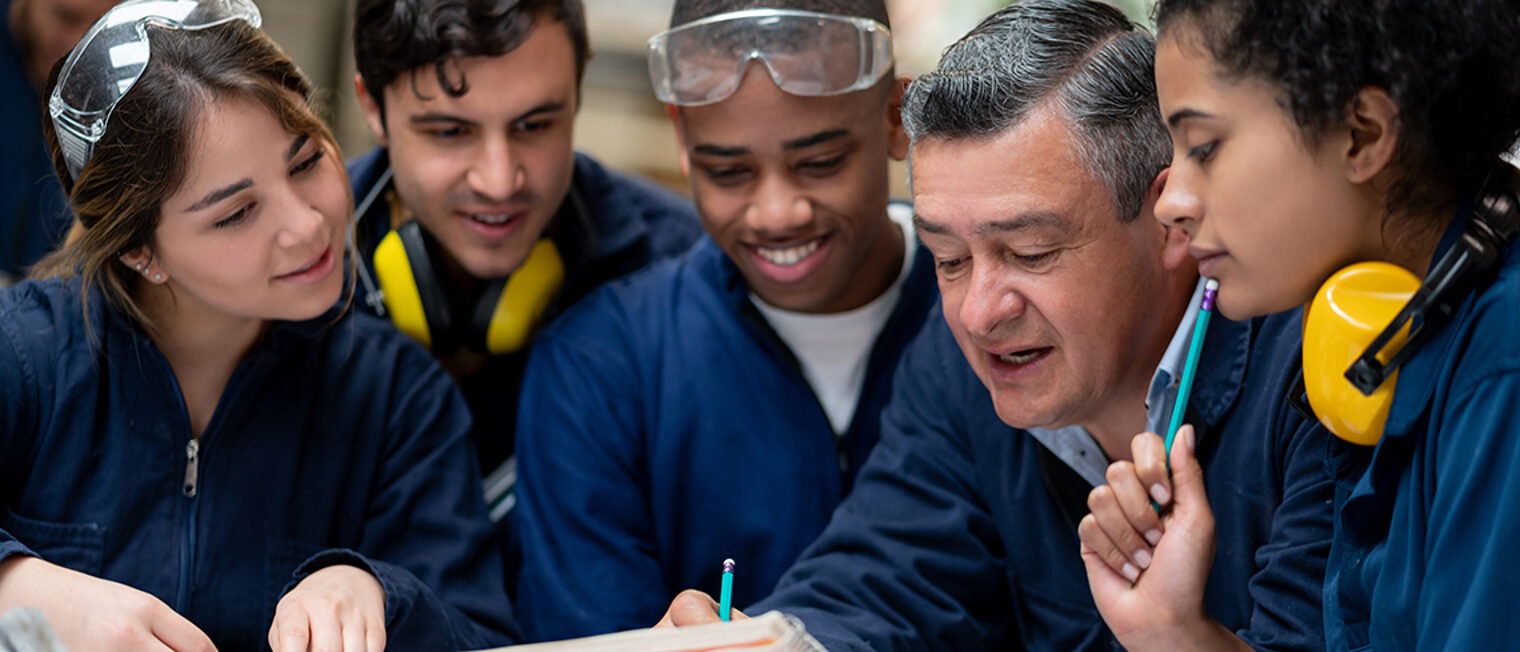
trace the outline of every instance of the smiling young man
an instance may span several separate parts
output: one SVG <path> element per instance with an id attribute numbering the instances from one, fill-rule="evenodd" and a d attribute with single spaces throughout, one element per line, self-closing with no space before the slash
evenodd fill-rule
<path id="1" fill-rule="evenodd" d="M 737 560 L 736 604 L 758 600 L 823 527 L 876 440 L 880 415 L 900 353 L 928 316 L 934 298 L 932 262 L 914 239 L 907 205 L 889 205 L 889 160 L 903 158 L 908 144 L 898 116 L 905 82 L 894 79 L 886 10 L 882 0 L 678 0 L 669 30 L 651 41 L 651 68 L 657 95 L 669 105 L 702 223 L 710 237 L 686 254 L 612 284 L 580 304 L 534 343 L 518 429 L 522 481 L 515 525 L 524 552 L 518 600 L 533 638 L 549 639 L 651 625 L 677 590 L 693 585 L 716 588 L 724 558 Z"/>
<path id="2" fill-rule="evenodd" d="M 1241 322 L 1215 319 L 1207 332 L 1186 419 L 1199 434 L 1178 439 L 1196 449 L 1219 525 L 1217 557 L 1208 576 L 1167 572 L 1179 564 L 1147 537 L 1183 538 L 1197 526 L 1165 515 L 1155 528 L 1120 540 L 1120 553 L 1103 560 L 1081 552 L 1078 522 L 1093 513 L 1154 511 L 1147 500 L 1115 504 L 1105 482 L 1138 455 L 1141 430 L 1165 431 L 1203 290 L 1179 230 L 1162 227 L 1153 217 L 1171 147 L 1156 106 L 1152 39 L 1112 7 L 1094 0 L 1025 0 L 993 15 L 947 51 L 937 70 L 915 81 L 904 100 L 918 233 L 936 262 L 944 319 L 933 319 L 903 355 L 891 402 L 882 413 L 881 442 L 820 538 L 751 614 L 776 608 L 797 615 L 830 650 L 1108 650 L 1139 645 L 1128 613 L 1101 612 L 1089 589 L 1087 567 L 1109 563 L 1125 578 L 1123 599 L 1160 629 L 1207 618 L 1260 649 L 1322 649 L 1318 590 L 1329 544 L 1331 486 L 1325 470 L 1326 434 L 1288 408 L 1284 395 L 1294 376 L 1300 321 L 1292 314 Z M 676 625 L 715 621 L 709 598 L 690 591 L 673 602 L 668 618 Z M 1188 595 L 1192 601 L 1146 600 L 1160 590 Z M 1196 604 L 1196 611 L 1150 609 L 1145 605 Z M 731 508 L 725 496 L 714 495 L 712 511 Z M 1178 499 L 1155 491 L 1164 510 Z M 1173 638 L 1171 650 L 1193 642 Z"/>
<path id="3" fill-rule="evenodd" d="M 361 0 L 356 8 L 355 49 L 359 103 L 381 147 L 350 162 L 357 209 L 356 245 L 363 307 L 391 318 L 402 329 L 431 347 L 458 382 L 474 412 L 476 437 L 494 519 L 501 519 L 512 507 L 514 424 L 527 344 L 540 326 L 601 283 L 687 249 L 702 233 L 691 205 L 673 193 L 607 170 L 572 149 L 572 130 L 589 49 L 581 0 Z"/>

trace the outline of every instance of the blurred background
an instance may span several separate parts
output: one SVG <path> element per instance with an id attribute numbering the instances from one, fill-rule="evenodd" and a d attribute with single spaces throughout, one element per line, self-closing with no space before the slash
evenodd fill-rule
<path id="1" fill-rule="evenodd" d="M 645 57 L 645 41 L 667 27 L 673 0 L 585 0 L 594 58 L 586 72 L 583 104 L 577 119 L 576 147 L 613 167 L 653 178 L 685 193 L 686 183 L 678 168 L 672 128 L 650 88 Z M 351 46 L 352 0 L 256 0 L 264 15 L 264 28 L 295 59 L 322 90 L 317 100 L 347 156 L 357 155 L 376 145 L 357 109 L 353 88 L 354 71 Z M 941 51 L 995 10 L 1010 3 L 1005 0 L 888 0 L 894 35 L 899 74 L 916 75 L 933 69 Z M 1137 20 L 1146 23 L 1153 0 L 1110 0 Z M 908 198 L 905 167 L 894 165 L 894 196 Z"/>

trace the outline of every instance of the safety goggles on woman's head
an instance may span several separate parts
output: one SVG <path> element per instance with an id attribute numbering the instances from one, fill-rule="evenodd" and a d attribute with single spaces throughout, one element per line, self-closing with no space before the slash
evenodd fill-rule
<path id="1" fill-rule="evenodd" d="M 261 24 L 260 10 L 249 0 L 128 0 L 111 9 L 91 28 L 71 52 L 60 71 L 49 100 L 49 110 L 70 176 L 77 179 L 107 127 L 112 110 L 142 75 L 150 55 L 147 27 L 151 25 L 168 29 L 199 30 L 241 19 L 258 28 Z"/>
<path id="2" fill-rule="evenodd" d="M 838 95 L 871 87 L 888 72 L 893 63 L 891 33 L 882 23 L 864 18 L 797 10 L 759 9 L 726 13 L 695 21 L 654 36 L 649 42 L 649 65 L 656 96 L 663 102 L 687 107 L 722 101 L 736 91 L 751 59 L 763 62 L 776 86 L 791 94 L 805 96 Z"/>

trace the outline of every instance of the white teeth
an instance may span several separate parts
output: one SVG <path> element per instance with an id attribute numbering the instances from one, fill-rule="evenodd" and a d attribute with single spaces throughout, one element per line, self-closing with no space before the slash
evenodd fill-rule
<path id="1" fill-rule="evenodd" d="M 510 220 L 511 214 L 504 213 L 502 214 L 487 214 L 475 213 L 469 215 L 470 219 L 483 223 L 493 225 L 497 225 L 504 224 Z"/>
<path id="2" fill-rule="evenodd" d="M 997 356 L 1002 361 L 1014 364 L 1025 364 L 1033 360 L 1045 352 L 1046 349 L 1037 349 L 1021 353 L 1004 354 Z"/>
<path id="3" fill-rule="evenodd" d="M 762 247 L 755 248 L 758 255 L 770 263 L 784 267 L 792 266 L 805 259 L 818 250 L 823 240 L 821 237 L 796 246 L 781 249 Z"/>

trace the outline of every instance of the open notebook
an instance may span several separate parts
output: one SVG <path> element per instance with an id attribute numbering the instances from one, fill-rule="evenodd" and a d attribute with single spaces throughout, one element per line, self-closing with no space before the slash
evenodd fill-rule
<path id="1" fill-rule="evenodd" d="M 736 650 L 742 652 L 776 651 L 781 652 L 825 652 L 824 648 L 805 631 L 800 620 L 773 610 L 750 620 L 671 629 L 645 629 L 546 643 L 500 648 L 485 652 L 593 652 L 635 650 L 651 652 L 715 652 L 725 650 Z"/>

